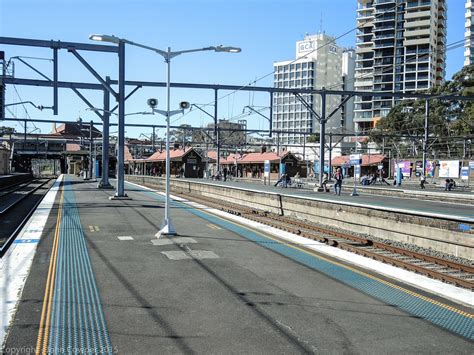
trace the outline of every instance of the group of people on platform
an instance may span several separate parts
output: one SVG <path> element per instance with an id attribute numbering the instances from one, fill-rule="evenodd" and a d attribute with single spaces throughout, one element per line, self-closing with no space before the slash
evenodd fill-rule
<path id="1" fill-rule="evenodd" d="M 385 183 L 386 185 L 390 185 L 390 183 L 385 180 L 383 170 L 381 170 L 378 174 L 364 175 L 361 179 L 361 185 L 365 186 L 370 185 L 374 185 L 378 183 Z"/>

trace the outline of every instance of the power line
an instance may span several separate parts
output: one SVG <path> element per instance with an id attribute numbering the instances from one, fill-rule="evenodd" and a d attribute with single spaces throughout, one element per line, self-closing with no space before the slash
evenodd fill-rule
<path id="1" fill-rule="evenodd" d="M 364 28 L 364 25 L 360 25 L 348 30 L 342 34 L 329 41 L 309 52 L 303 56 L 299 58 L 293 60 L 288 63 L 292 64 L 304 58 L 306 58 L 310 55 L 331 44 L 336 42 L 339 39 L 359 29 Z M 218 102 L 223 99 L 231 95 L 233 95 L 242 90 L 250 86 L 255 84 L 260 81 L 275 73 L 275 70 L 272 71 L 256 79 L 251 81 L 247 84 L 229 93 L 217 98 Z M 189 112 L 174 120 L 173 123 L 177 122 L 179 120 L 184 118 Z M 396 4 L 384 10 L 389 11 L 396 8 L 398 4 Z M 383 11 L 382 13 L 374 15 L 374 19 L 375 19 L 384 15 Z M 214 101 L 210 101 L 207 105 L 212 105 Z"/>

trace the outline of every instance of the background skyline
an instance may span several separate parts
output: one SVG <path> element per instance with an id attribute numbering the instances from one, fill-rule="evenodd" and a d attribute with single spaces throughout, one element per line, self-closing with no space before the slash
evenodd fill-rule
<path id="1" fill-rule="evenodd" d="M 236 54 L 206 52 L 187 54 L 173 59 L 171 67 L 171 81 L 213 84 L 246 85 L 258 79 L 257 86 L 273 86 L 273 62 L 295 58 L 295 43 L 307 34 L 314 34 L 321 30 L 334 37 L 350 32 L 336 41 L 340 47 L 355 47 L 356 0 L 270 1 L 216 1 L 209 0 L 181 1 L 179 5 L 172 1 L 70 1 L 66 3 L 62 1 L 0 0 L 0 36 L 91 43 L 89 35 L 95 33 L 112 34 L 135 42 L 162 49 L 180 50 L 221 44 L 241 47 L 243 52 Z M 6 117 L 75 120 L 80 116 L 84 121 L 99 120 L 71 90 L 60 89 L 59 94 L 59 115 L 54 117 L 51 110 L 38 111 L 32 106 L 12 106 L 6 113 Z M 269 94 L 241 92 L 232 93 L 219 91 L 219 118 L 248 120 L 248 129 L 268 129 L 268 122 L 257 115 L 241 117 L 244 105 L 269 106 Z M 165 81 L 166 67 L 161 57 L 150 51 L 126 45 L 126 80 Z M 52 106 L 52 89 L 7 85 L 6 102 L 33 101 L 36 105 Z M 95 78 L 68 52 L 62 49 L 59 53 L 59 80 L 71 81 L 96 82 Z M 464 39 L 464 0 L 448 0 L 447 45 Z M 82 56 L 104 77 L 108 75 L 116 80 L 118 71 L 118 61 L 116 55 L 81 52 Z M 126 113 L 148 110 L 146 99 L 150 97 L 159 98 L 159 108 L 165 109 L 165 89 L 141 89 L 126 102 Z M 172 109 L 176 108 L 179 101 L 185 100 L 197 104 L 208 104 L 213 101 L 213 92 L 208 90 L 194 90 L 172 89 Z M 52 58 L 52 50 L 2 45 L 7 59 L 14 56 L 25 56 L 39 58 Z M 173 125 L 188 124 L 200 127 L 211 122 L 210 118 L 196 109 L 182 117 L 174 116 L 171 120 Z M 447 52 L 446 80 L 463 67 L 463 46 Z M 164 124 L 164 116 L 127 116 L 126 122 L 135 123 Z M 47 76 L 52 76 L 52 63 L 43 59 L 27 59 Z M 15 77 L 40 78 L 36 74 L 16 60 Z M 88 91 L 81 91 L 97 108 L 102 106 L 102 95 Z M 150 134 L 151 130 L 127 127 L 127 137 L 138 137 L 141 133 Z M 51 124 L 36 124 L 44 134 L 51 130 Z M 13 126 L 20 131 L 24 130 L 19 123 L 5 122 L 1 125 Z M 207 106 L 209 112 L 213 113 L 213 107 Z M 163 129 L 157 134 L 163 137 Z"/>

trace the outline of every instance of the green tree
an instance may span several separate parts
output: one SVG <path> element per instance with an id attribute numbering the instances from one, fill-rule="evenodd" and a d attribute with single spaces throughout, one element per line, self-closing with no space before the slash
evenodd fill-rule
<path id="1" fill-rule="evenodd" d="M 313 134 L 309 135 L 309 136 L 307 140 L 308 143 L 319 143 L 320 139 L 320 138 L 319 134 Z"/>
<path id="2" fill-rule="evenodd" d="M 430 90 L 427 92 L 439 98 L 430 99 L 429 121 L 428 122 L 430 146 L 434 147 L 443 155 L 450 156 L 461 153 L 462 146 L 459 142 L 473 137 L 474 131 L 474 106 L 472 101 L 446 100 L 441 97 L 447 95 L 470 96 L 474 95 L 474 64 L 465 67 L 454 75 L 452 80 Z M 389 142 L 403 146 L 413 145 L 414 151 L 418 152 L 417 156 L 421 156 L 422 139 L 424 132 L 425 110 L 425 100 L 404 100 L 397 105 L 393 107 L 388 115 L 380 120 L 370 135 L 372 140 L 380 145 L 382 141 Z M 407 138 L 398 138 L 402 136 Z"/>

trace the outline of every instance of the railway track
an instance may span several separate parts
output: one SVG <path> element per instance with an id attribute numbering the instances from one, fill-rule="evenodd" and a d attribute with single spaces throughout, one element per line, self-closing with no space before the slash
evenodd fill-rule
<path id="1" fill-rule="evenodd" d="M 38 179 L 22 184 L 12 189 L 7 191 L 0 195 L 0 216 L 6 213 L 15 207 L 16 205 L 39 189 L 50 181 L 50 179 Z"/>
<path id="2" fill-rule="evenodd" d="M 31 181 L 27 183 L 20 183 L 10 189 L 3 191 L 0 195 L 0 258 L 4 255 L 30 217 L 37 207 L 52 184 L 52 179 L 39 179 Z"/>
<path id="3" fill-rule="evenodd" d="M 241 206 L 224 201 L 189 193 L 183 193 L 188 199 L 233 214 L 267 225 L 313 240 L 317 241 L 392 265 L 464 288 L 474 290 L 474 268 L 471 266 L 397 247 L 345 232 L 337 231 L 307 222 L 269 212 Z"/>

